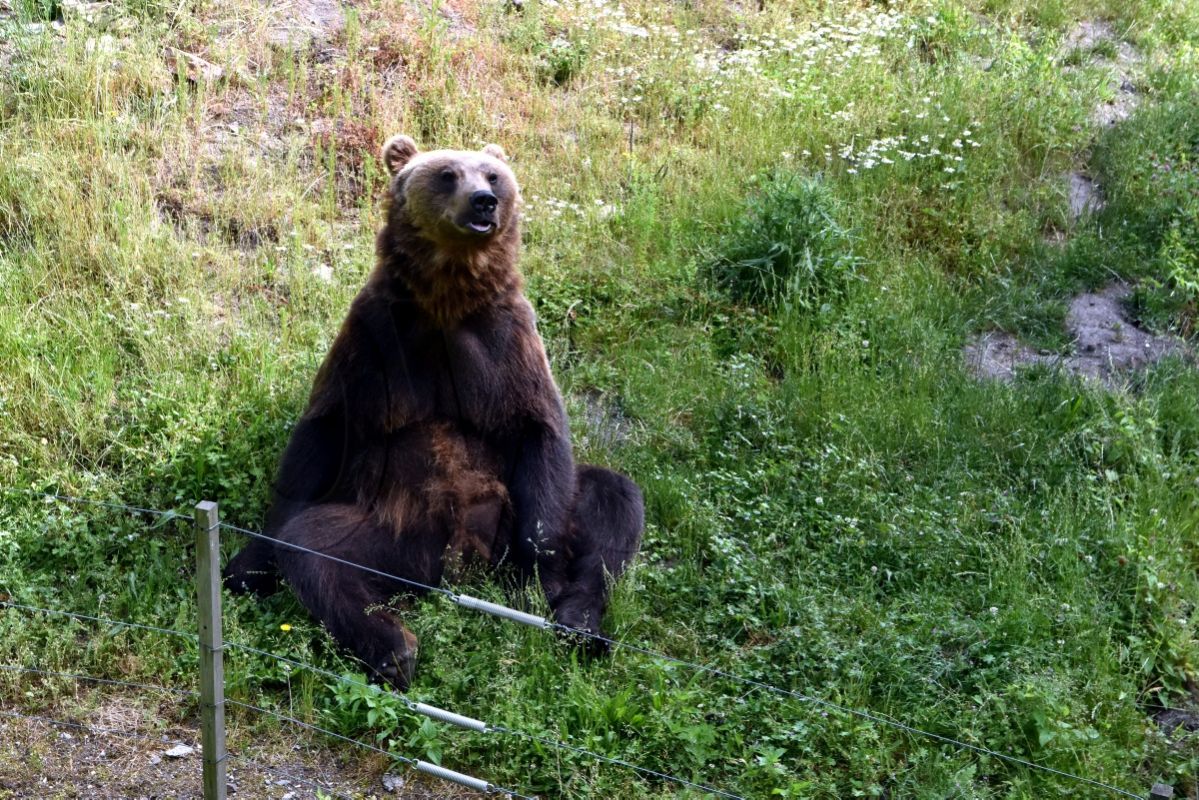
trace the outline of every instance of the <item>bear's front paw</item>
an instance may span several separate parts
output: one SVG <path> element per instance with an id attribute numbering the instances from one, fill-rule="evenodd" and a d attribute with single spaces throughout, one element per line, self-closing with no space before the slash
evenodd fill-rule
<path id="1" fill-rule="evenodd" d="M 599 615 L 595 610 L 585 611 L 565 607 L 557 610 L 554 615 L 555 621 L 560 626 L 559 631 L 563 639 L 589 656 L 603 656 L 609 651 L 610 646 L 599 627 Z"/>
<path id="2" fill-rule="evenodd" d="M 377 679 L 387 682 L 400 692 L 406 691 L 410 685 L 415 672 L 418 650 L 416 637 L 405 628 L 401 629 L 391 647 L 381 659 L 371 664 Z"/>

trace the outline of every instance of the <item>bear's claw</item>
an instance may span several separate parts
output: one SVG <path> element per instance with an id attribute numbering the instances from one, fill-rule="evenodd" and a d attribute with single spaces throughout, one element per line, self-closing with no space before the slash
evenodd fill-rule
<path id="1" fill-rule="evenodd" d="M 376 670 L 378 676 L 401 692 L 407 690 L 415 673 L 416 660 L 415 653 L 410 652 L 406 653 L 395 652 L 390 655 Z"/>

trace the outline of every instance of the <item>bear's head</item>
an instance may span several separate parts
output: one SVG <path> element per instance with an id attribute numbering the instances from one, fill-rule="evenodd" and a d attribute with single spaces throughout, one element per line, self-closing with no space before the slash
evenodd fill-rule
<path id="1" fill-rule="evenodd" d="M 438 247 L 461 251 L 487 247 L 505 233 L 515 234 L 518 223 L 520 195 L 515 176 L 508 166 L 505 153 L 498 145 L 489 144 L 480 151 L 439 150 L 419 152 L 413 138 L 397 134 L 384 143 L 381 159 L 393 177 L 390 189 L 392 208 L 416 234 Z"/>

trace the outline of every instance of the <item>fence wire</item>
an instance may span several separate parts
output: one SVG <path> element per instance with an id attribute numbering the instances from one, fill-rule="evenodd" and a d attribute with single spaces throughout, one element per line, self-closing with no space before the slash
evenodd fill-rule
<path id="1" fill-rule="evenodd" d="M 191 690 L 106 678 L 95 676 L 46 670 L 22 665 L 0 664 L 0 671 L 28 674 L 91 682 L 99 684 L 130 688 L 147 691 L 156 691 L 189 697 L 196 696 L 197 692 Z"/>
<path id="2" fill-rule="evenodd" d="M 436 774 L 424 769 L 427 765 L 419 760 L 401 756 L 379 747 L 294 718 L 284 714 L 247 703 L 226 698 L 226 705 L 238 707 L 274 718 L 354 745 L 377 753 L 415 770 Z M 502 794 L 520 800 L 538 800 L 537 798 L 524 795 L 513 790 L 487 783 L 486 794 Z"/>
<path id="3" fill-rule="evenodd" d="M 717 677 L 749 687 L 860 718 L 885 727 L 891 727 L 911 735 L 928 739 L 1037 771 L 1058 776 L 1139 800 L 1146 800 L 1143 796 L 1106 783 L 1033 762 L 912 726 L 880 715 L 846 706 L 827 700 L 666 654 L 599 634 L 550 621 L 543 625 L 536 625 L 573 637 L 581 637 L 678 665 L 687 669 Z M 229 524 L 221 523 L 221 527 L 258 539 L 323 558 L 407 585 L 447 597 L 456 605 L 467 607 L 491 606 L 480 609 L 498 617 L 540 619 L 524 613 L 476 600 L 440 587 L 434 587 L 323 553 Z M 473 601 L 469 604 L 459 602 L 464 598 Z M 512 616 L 496 612 L 510 611 Z"/>
<path id="4" fill-rule="evenodd" d="M 452 598 L 456 596 L 452 591 L 410 579 L 400 577 L 377 569 L 299 545 L 274 538 L 258 532 L 221 522 L 220 527 L 224 529 L 233 531 L 254 539 L 265 541 L 296 551 L 320 557 L 327 560 L 381 577 L 393 580 L 416 589 Z"/>
<path id="5" fill-rule="evenodd" d="M 32 612 L 52 614 L 80 620 L 95 622 L 105 625 L 125 627 L 163 634 L 198 641 L 197 634 L 177 630 L 163 627 L 124 621 L 74 612 L 47 608 L 17 603 L 6 600 L 0 600 L 0 607 L 5 607 Z"/>
<path id="6" fill-rule="evenodd" d="M 527 739 L 552 748 L 569 751 L 639 772 L 639 773 L 708 793 L 735 800 L 747 800 L 741 796 L 723 791 L 710 786 L 698 783 L 640 766 L 620 759 L 609 757 L 560 741 L 501 726 L 491 726 L 496 732 Z"/>
<path id="7" fill-rule="evenodd" d="M 166 744 L 187 747 L 195 750 L 195 746 L 177 739 L 162 738 L 123 730 L 81 723 L 38 715 L 33 715 L 7 710 L 0 710 L 0 717 L 35 721 L 57 726 L 82 730 L 89 733 L 150 742 L 159 746 Z"/>
<path id="8" fill-rule="evenodd" d="M 691 661 L 592 632 L 575 628 L 465 596 L 444 588 L 422 583 L 288 542 L 255 531 L 221 522 L 220 527 L 253 538 L 326 559 L 427 592 L 445 597 L 456 605 L 473 608 L 498 616 L 528 622 L 535 620 L 543 622 L 538 626 L 573 637 L 580 637 L 670 663 L 752 688 L 860 718 L 884 726 L 1037 771 L 1054 775 L 1139 800 L 1146 798 L 1113 785 L 1060 770 L 919 728 L 879 715 Z M 4 491 L 161 517 L 165 521 L 193 518 L 175 511 L 154 509 L 67 495 L 0 487 Z M 59 615 L 111 625 L 135 628 L 197 640 L 199 636 L 172 629 L 14 603 L 0 600 L 0 606 Z M 418 763 L 346 737 L 252 706 L 246 706 L 252 710 L 260 711 L 379 752 L 413 766 Z M 574 750 L 648 774 L 668 776 L 558 742 L 563 749 Z M 307 669 L 316 667 L 238 644 L 241 649 L 284 660 Z M 704 790 L 728 797 L 737 797 L 704 786 Z M 537 739 L 529 734 L 503 729 L 507 733 Z M 344 677 L 326 672 L 341 681 Z M 512 792 L 513 797 L 525 797 Z"/>
<path id="9" fill-rule="evenodd" d="M 611 757 L 558 740 L 542 737 L 509 727 L 484 723 L 482 732 L 488 733 L 492 732 L 530 740 L 554 749 L 568 751 L 691 788 L 734 800 L 745 800 L 743 797 L 712 787 Z M 224 644 L 228 648 L 242 650 L 289 664 L 335 680 L 339 682 L 364 688 L 381 695 L 385 693 L 378 686 L 327 670 L 281 655 L 262 650 L 243 644 L 226 640 Z M 445 717 L 439 717 L 429 711 L 440 711 L 410 700 L 402 695 L 392 695 L 412 713 L 446 721 Z M 448 724 L 464 725 L 450 720 Z M 470 718 L 462 718 L 471 722 L 476 722 Z"/>
<path id="10" fill-rule="evenodd" d="M 162 510 L 129 505 L 112 501 L 107 501 L 13 487 L 0 487 L 0 492 L 12 494 L 20 494 L 48 500 L 56 500 L 83 505 L 88 505 L 123 511 L 136 515 L 147 515 L 160 517 L 164 522 L 179 519 L 191 521 L 191 514 L 185 514 L 172 510 Z"/>

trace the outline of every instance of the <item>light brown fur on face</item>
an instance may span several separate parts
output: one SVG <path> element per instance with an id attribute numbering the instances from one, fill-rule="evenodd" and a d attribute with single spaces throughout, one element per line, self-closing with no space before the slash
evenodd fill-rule
<path id="1" fill-rule="evenodd" d="M 393 185 L 393 201 L 399 201 L 408 206 L 409 220 L 430 241 L 449 250 L 466 251 L 480 247 L 490 236 L 501 233 L 516 218 L 519 193 L 514 175 L 505 163 L 488 154 L 453 151 L 434 151 L 414 157 L 395 178 Z M 497 198 L 494 232 L 482 233 L 470 229 L 468 224 L 473 215 L 470 198 L 477 193 L 492 193 Z"/>
<path id="2" fill-rule="evenodd" d="M 401 135 L 390 138 L 382 150 L 383 162 L 393 174 L 387 217 L 389 223 L 379 235 L 378 248 L 381 267 L 405 281 L 424 310 L 442 327 L 449 327 L 500 294 L 521 288 L 516 262 L 519 248 L 519 187 L 499 145 L 488 145 L 481 151 L 437 150 L 419 154 L 412 139 Z M 477 198 L 485 198 L 482 211 Z"/>

